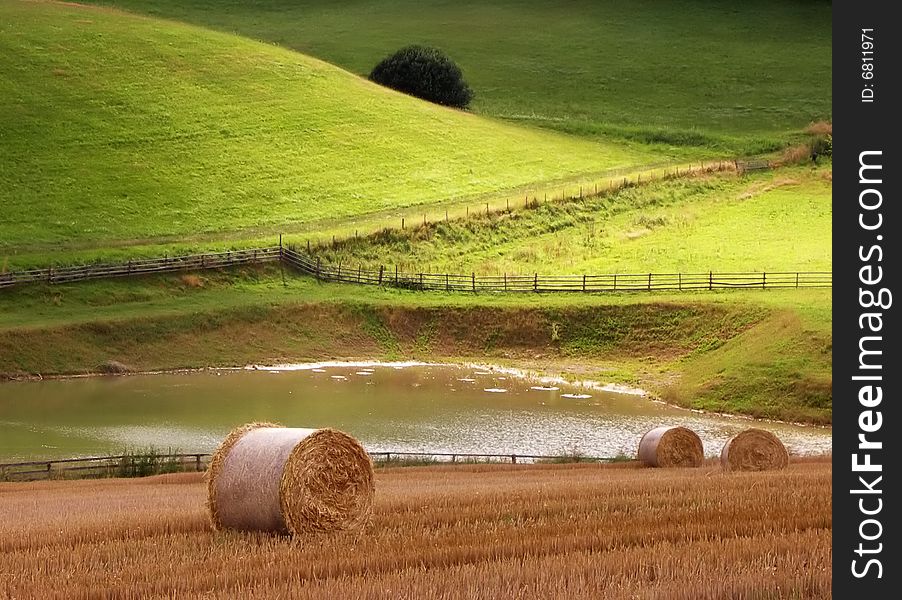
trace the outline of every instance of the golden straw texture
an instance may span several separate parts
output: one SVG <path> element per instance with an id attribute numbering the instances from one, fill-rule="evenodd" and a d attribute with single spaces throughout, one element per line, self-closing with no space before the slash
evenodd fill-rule
<path id="1" fill-rule="evenodd" d="M 214 528 L 296 534 L 358 529 L 367 522 L 371 513 L 374 495 L 374 479 L 372 463 L 367 453 L 353 437 L 334 429 L 300 429 L 261 424 L 251 424 L 238 429 L 228 436 L 214 456 L 208 474 L 208 504 Z"/>
<path id="2" fill-rule="evenodd" d="M 703 445 L 698 435 L 690 429 L 680 426 L 669 427 L 663 426 L 648 431 L 641 439 L 638 450 L 638 459 L 649 466 L 666 468 L 675 467 L 700 467 L 704 460 L 704 454 Z"/>
<path id="3" fill-rule="evenodd" d="M 777 436 L 770 432 L 760 429 L 753 428 L 744 431 L 729 439 L 724 446 L 721 453 L 721 464 L 723 469 L 727 471 L 756 471 L 782 469 L 787 466 L 789 458 L 787 450 Z"/>

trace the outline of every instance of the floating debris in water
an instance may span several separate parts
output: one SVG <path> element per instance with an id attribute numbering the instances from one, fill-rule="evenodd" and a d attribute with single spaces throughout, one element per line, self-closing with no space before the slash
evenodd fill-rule
<path id="1" fill-rule="evenodd" d="M 316 368 L 312 369 L 312 372 L 319 373 L 325 373 L 326 371 L 326 369 L 319 368 Z"/>
<path id="2" fill-rule="evenodd" d="M 337 380 L 347 380 L 347 377 L 343 375 L 332 375 L 331 378 Z"/>
<path id="3" fill-rule="evenodd" d="M 509 390 L 502 388 L 484 388 L 485 393 L 486 392 L 495 393 L 505 393 Z"/>
<path id="4" fill-rule="evenodd" d="M 371 371 L 358 371 L 354 374 L 361 376 L 368 376 L 373 375 L 373 372 Z"/>
<path id="5" fill-rule="evenodd" d="M 574 399 L 588 399 L 592 397 L 591 395 L 587 394 L 581 394 L 564 393 L 566 394 L 561 394 L 561 397 L 565 398 Z"/>
<path id="6" fill-rule="evenodd" d="M 458 378 L 457 381 L 464 382 L 475 382 L 476 380 L 472 378 Z"/>
<path id="7" fill-rule="evenodd" d="M 488 371 L 475 371 L 474 374 L 477 375 L 485 376 L 486 375 L 492 375 L 492 373 Z"/>
<path id="8" fill-rule="evenodd" d="M 561 388 L 553 386 L 552 386 L 533 386 L 529 389 L 536 391 L 557 391 Z"/>

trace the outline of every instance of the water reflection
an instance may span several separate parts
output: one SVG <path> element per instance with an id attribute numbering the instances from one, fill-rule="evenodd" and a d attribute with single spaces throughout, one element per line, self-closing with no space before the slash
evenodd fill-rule
<path id="1" fill-rule="evenodd" d="M 279 369 L 270 368 L 10 383 L 0 384 L 0 460 L 112 454 L 127 448 L 154 447 L 188 452 L 211 451 L 232 427 L 251 421 L 273 421 L 299 427 L 336 427 L 357 436 L 370 451 L 397 451 L 523 454 L 558 454 L 576 451 L 593 456 L 632 455 L 643 432 L 662 424 L 682 424 L 695 430 L 704 441 L 706 454 L 716 455 L 727 438 L 752 424 L 750 420 L 692 413 L 635 396 L 519 378 L 508 372 L 446 365 L 357 363 L 305 365 Z M 830 452 L 831 430 L 755 421 L 755 425 L 775 432 L 794 454 Z"/>

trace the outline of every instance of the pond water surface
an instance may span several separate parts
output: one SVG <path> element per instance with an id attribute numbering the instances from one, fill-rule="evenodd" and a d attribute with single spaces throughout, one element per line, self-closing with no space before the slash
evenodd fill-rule
<path id="1" fill-rule="evenodd" d="M 707 455 L 716 455 L 728 437 L 752 425 L 770 430 L 779 436 L 791 452 L 803 455 L 831 451 L 831 430 L 695 413 L 654 402 L 640 396 L 527 379 L 501 370 L 465 366 L 344 363 L 259 369 L 223 370 L 0 383 L 0 461 L 116 454 L 126 449 L 153 448 L 185 452 L 210 452 L 234 426 L 254 421 L 274 421 L 290 427 L 335 427 L 356 436 L 369 451 L 400 451 L 555 455 L 576 452 L 599 457 L 634 454 L 642 434 L 653 426 L 676 424 L 688 426 L 701 435 Z"/>

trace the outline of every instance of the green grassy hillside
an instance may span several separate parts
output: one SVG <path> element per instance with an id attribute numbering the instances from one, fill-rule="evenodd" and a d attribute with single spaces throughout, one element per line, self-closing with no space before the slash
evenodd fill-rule
<path id="1" fill-rule="evenodd" d="M 492 274 L 512 273 L 611 273 L 739 271 L 831 271 L 832 170 L 828 164 L 819 168 L 796 167 L 744 176 L 726 172 L 632 187 L 607 195 L 580 200 L 545 203 L 536 208 L 429 225 L 402 231 L 397 229 L 316 249 L 315 253 L 329 263 L 376 269 L 381 265 L 396 265 L 406 272 L 439 272 Z"/>
<path id="2" fill-rule="evenodd" d="M 299 224 L 315 224 L 404 207 L 488 194 L 547 180 L 661 159 L 661 154 L 509 125 L 429 104 L 386 90 L 330 65 L 283 48 L 189 26 L 102 8 L 60 3 L 7 0 L 0 4 L 0 213 L 0 257 L 15 252 L 39 253 L 56 249 L 197 238 L 218 232 L 232 238 L 275 233 Z"/>
<path id="3" fill-rule="evenodd" d="M 573 0 L 565 3 L 536 0 L 398 0 L 333 2 L 316 0 L 100 0 L 129 9 L 208 26 L 275 43 L 317 56 L 364 75 L 384 56 L 409 43 L 425 43 L 444 48 L 460 65 L 476 92 L 475 109 L 484 114 L 590 136 L 622 136 L 630 139 L 676 145 L 702 145 L 732 152 L 753 152 L 784 140 L 811 121 L 831 116 L 831 7 L 827 2 L 756 0 L 745 2 L 712 2 L 704 0 Z"/>

